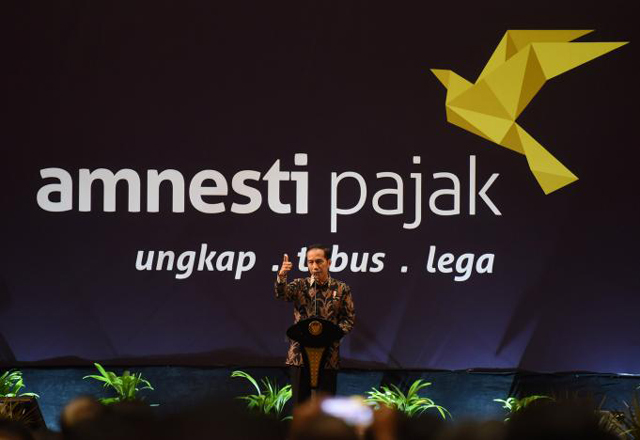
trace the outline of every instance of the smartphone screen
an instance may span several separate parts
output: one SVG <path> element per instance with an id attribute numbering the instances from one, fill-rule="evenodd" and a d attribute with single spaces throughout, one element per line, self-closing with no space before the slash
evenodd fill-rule
<path id="1" fill-rule="evenodd" d="M 362 398 L 356 397 L 331 397 L 322 401 L 321 406 L 322 411 L 329 415 L 342 419 L 348 424 L 352 426 L 368 427 L 373 421 L 373 411 L 371 407 L 365 404 Z"/>

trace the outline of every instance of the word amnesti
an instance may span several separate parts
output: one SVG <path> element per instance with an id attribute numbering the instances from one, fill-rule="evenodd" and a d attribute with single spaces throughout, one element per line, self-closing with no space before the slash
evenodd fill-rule
<path id="1" fill-rule="evenodd" d="M 170 213 L 184 213 L 187 197 L 193 209 L 206 214 L 220 214 L 226 212 L 243 215 L 254 213 L 261 208 L 265 197 L 269 208 L 273 213 L 303 215 L 309 213 L 309 172 L 303 170 L 287 171 L 281 170 L 281 162 L 278 158 L 264 174 L 256 170 L 240 170 L 229 178 L 217 170 L 207 169 L 197 172 L 187 183 L 183 174 L 176 169 L 147 169 L 144 192 L 146 196 L 145 211 L 152 213 L 160 212 L 161 187 L 166 198 L 169 194 Z M 70 172 L 61 168 L 42 168 L 39 175 L 46 180 L 37 193 L 37 202 L 40 208 L 49 212 L 66 212 L 74 209 L 74 187 L 77 191 L 77 211 L 90 212 L 96 209 L 91 199 L 102 188 L 102 212 L 114 212 L 124 203 L 116 204 L 118 186 L 127 191 L 127 212 L 137 213 L 142 211 L 143 186 L 141 176 L 137 171 L 127 168 L 114 172 L 104 168 L 78 170 L 76 186 Z M 468 215 L 475 215 L 478 200 L 482 201 L 494 215 L 501 216 L 500 211 L 486 193 L 500 174 L 494 173 L 480 186 L 477 181 L 476 156 L 469 156 L 468 191 L 462 191 L 460 177 L 450 172 L 437 172 L 432 175 L 435 187 L 425 204 L 435 216 L 462 215 L 461 202 L 464 193 L 468 194 Z M 353 215 L 362 210 L 368 200 L 366 179 L 359 173 L 352 170 L 339 173 L 331 171 L 330 188 L 330 230 L 337 233 L 339 217 Z M 378 215 L 391 216 L 404 215 L 405 182 L 400 174 L 387 171 L 376 173 L 376 180 L 390 184 L 376 192 L 370 200 L 371 207 Z M 403 229 L 415 229 L 422 223 L 423 197 L 422 172 L 411 172 L 409 176 L 412 181 L 414 205 L 412 222 L 403 222 Z M 282 201 L 281 187 L 285 184 L 294 184 L 295 200 Z M 309 164 L 307 154 L 297 153 L 294 157 L 294 167 L 305 167 Z M 350 198 L 355 192 L 357 203 L 344 204 L 345 195 Z M 421 156 L 413 156 L 413 166 L 421 163 Z M 385 206 L 380 205 L 384 197 Z"/>

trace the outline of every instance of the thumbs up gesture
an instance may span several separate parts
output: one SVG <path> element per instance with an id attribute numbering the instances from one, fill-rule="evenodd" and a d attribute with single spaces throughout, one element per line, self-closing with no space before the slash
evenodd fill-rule
<path id="1" fill-rule="evenodd" d="M 283 261 L 279 272 L 278 275 L 280 278 L 286 278 L 286 277 L 288 273 L 292 268 L 292 264 L 289 260 L 288 254 L 284 254 L 283 259 Z"/>

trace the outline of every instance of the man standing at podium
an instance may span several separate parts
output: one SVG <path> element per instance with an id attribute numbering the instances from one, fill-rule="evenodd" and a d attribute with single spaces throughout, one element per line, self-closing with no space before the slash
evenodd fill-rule
<path id="1" fill-rule="evenodd" d="M 329 274 L 329 268 L 331 264 L 331 251 L 329 247 L 319 244 L 308 246 L 306 255 L 309 277 L 296 279 L 288 284 L 287 277 L 293 266 L 289 260 L 288 255 L 284 254 L 283 261 L 275 285 L 276 298 L 294 303 L 294 324 L 300 321 L 314 316 L 328 320 L 339 326 L 346 335 L 353 327 L 355 320 L 354 304 L 349 286 L 342 282 L 332 278 Z M 307 375 L 302 374 L 303 359 L 300 344 L 291 340 L 286 363 L 290 366 L 293 397 L 294 404 L 298 404 L 310 397 L 311 391 Z M 328 350 L 326 363 L 317 390 L 331 394 L 336 394 L 337 372 L 339 368 L 339 342 L 335 342 Z"/>

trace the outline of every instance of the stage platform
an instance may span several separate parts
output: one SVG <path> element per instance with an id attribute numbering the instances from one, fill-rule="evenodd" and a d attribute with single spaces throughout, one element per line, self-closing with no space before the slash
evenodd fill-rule
<path id="1" fill-rule="evenodd" d="M 504 410 L 492 399 L 535 394 L 543 394 L 559 396 L 579 396 L 592 399 L 598 404 L 604 399 L 604 409 L 622 409 L 640 383 L 640 375 L 625 375 L 590 373 L 538 373 L 518 371 L 488 371 L 484 370 L 442 371 L 371 370 L 343 369 L 338 376 L 338 395 L 364 394 L 374 386 L 391 383 L 403 385 L 421 378 L 433 383 L 423 393 L 451 411 L 455 420 L 476 419 L 504 419 Z M 287 368 L 223 367 L 146 366 L 142 367 L 129 367 L 130 371 L 140 372 L 151 382 L 156 390 L 145 394 L 148 403 L 160 404 L 156 410 L 162 413 L 178 411 L 207 399 L 232 399 L 236 396 L 253 393 L 251 385 L 245 379 L 229 377 L 232 371 L 238 369 L 248 372 L 256 378 L 268 376 L 275 379 L 281 384 L 287 384 Z M 81 379 L 86 375 L 96 373 L 94 368 L 63 367 L 47 368 L 23 368 L 24 379 L 29 391 L 40 395 L 39 404 L 49 429 L 58 429 L 58 417 L 64 405 L 76 396 L 85 394 L 100 396 L 108 395 L 97 381 Z M 119 373 L 124 369 L 117 367 L 106 367 Z"/>

